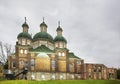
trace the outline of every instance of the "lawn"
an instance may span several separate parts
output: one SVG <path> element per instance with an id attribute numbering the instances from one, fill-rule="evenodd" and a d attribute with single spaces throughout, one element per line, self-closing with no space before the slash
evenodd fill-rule
<path id="1" fill-rule="evenodd" d="M 0 81 L 0 84 L 120 84 L 120 81 L 116 80 L 62 80 L 48 81 L 37 81 L 23 80 L 8 80 L 4 81 Z"/>

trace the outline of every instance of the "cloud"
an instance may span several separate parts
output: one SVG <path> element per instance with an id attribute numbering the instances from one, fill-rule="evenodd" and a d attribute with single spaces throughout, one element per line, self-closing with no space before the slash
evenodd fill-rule
<path id="1" fill-rule="evenodd" d="M 27 19 L 27 23 L 30 25 L 29 31 L 34 37 L 34 34 L 40 31 L 40 30 L 39 26 L 42 21 L 42 18 L 45 17 L 45 22 L 47 23 L 48 27 L 48 31 L 54 38 L 56 34 L 56 29 L 58 25 L 58 22 L 60 19 L 61 23 L 61 27 L 62 27 L 64 31 L 63 32 L 64 37 L 68 40 L 68 46 L 69 50 L 74 52 L 77 55 L 85 60 L 85 62 L 89 62 L 102 63 L 108 66 L 113 67 L 120 67 L 119 63 L 120 57 L 119 58 L 120 52 L 120 25 L 119 20 L 120 22 L 120 5 L 119 7 L 120 0 L 51 0 L 23 0 L 15 1 L 17 0 L 12 0 L 8 2 L 7 0 L 0 0 L 0 12 L 1 10 L 0 17 L 0 32 L 1 30 L 0 36 L 0 40 L 6 42 L 8 42 L 15 45 L 16 39 L 17 41 L 17 36 L 22 30 L 21 26 L 24 22 L 24 18 L 26 15 Z"/>

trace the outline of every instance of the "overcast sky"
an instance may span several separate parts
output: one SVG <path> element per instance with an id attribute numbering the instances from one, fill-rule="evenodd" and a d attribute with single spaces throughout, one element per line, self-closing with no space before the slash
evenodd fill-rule
<path id="1" fill-rule="evenodd" d="M 27 18 L 27 22 L 29 25 L 29 33 L 32 33 L 33 37 L 35 35 L 34 34 L 40 31 L 40 30 L 39 26 L 42 21 L 42 18 L 45 17 L 45 21 L 48 26 L 48 33 L 50 33 L 54 38 L 56 35 L 56 29 L 58 26 L 58 22 L 60 19 L 61 25 L 63 29 L 63 36 L 67 39 L 68 43 L 67 45 L 69 50 L 74 53 L 88 63 L 100 63 L 104 64 L 109 67 L 116 67 L 116 68 L 120 67 L 120 0 L 0 0 L 0 41 L 14 45 L 16 45 L 15 44 L 17 40 L 17 36 L 21 31 L 22 33 L 22 29 L 21 25 L 24 23 L 24 19 L 25 15 Z"/>

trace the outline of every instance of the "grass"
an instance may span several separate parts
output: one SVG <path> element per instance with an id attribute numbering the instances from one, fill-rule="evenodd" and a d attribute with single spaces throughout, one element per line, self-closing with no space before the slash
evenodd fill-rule
<path id="1" fill-rule="evenodd" d="M 118 80 L 62 80 L 48 81 L 37 81 L 23 80 L 3 80 L 5 81 L 0 81 L 0 84 L 120 84 L 120 81 Z"/>

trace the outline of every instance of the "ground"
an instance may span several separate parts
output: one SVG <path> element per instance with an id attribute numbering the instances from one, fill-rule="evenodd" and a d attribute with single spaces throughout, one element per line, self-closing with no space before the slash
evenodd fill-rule
<path id="1" fill-rule="evenodd" d="M 48 81 L 36 81 L 22 80 L 3 80 L 5 81 L 0 81 L 0 84 L 120 84 L 120 80 L 62 80 Z"/>

